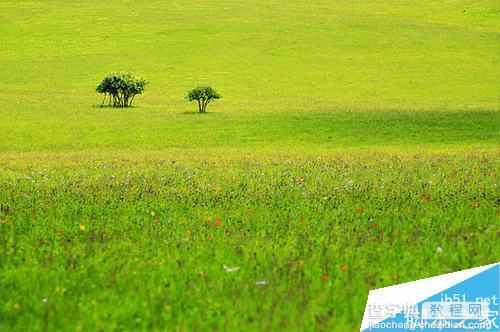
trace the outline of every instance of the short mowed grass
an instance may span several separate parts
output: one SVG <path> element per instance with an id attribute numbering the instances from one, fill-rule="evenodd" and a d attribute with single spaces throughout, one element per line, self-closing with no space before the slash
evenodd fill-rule
<path id="1" fill-rule="evenodd" d="M 497 1 L 381 1 L 376 3 L 333 1 L 255 1 L 41 2 L 0 2 L 0 162 L 1 326 L 5 331 L 152 331 L 283 331 L 358 331 L 369 290 L 499 261 L 498 176 L 499 130 L 500 126 L 498 44 L 500 36 L 499 9 Z M 101 99 L 94 90 L 101 77 L 115 71 L 128 71 L 151 81 L 144 94 L 135 98 L 136 107 L 125 109 L 99 108 Z M 199 84 L 212 84 L 223 98 L 211 104 L 202 116 L 184 98 L 187 90 Z"/>

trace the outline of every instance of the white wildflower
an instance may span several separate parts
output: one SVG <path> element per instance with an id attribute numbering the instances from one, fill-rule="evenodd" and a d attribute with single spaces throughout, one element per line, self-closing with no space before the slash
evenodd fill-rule
<path id="1" fill-rule="evenodd" d="M 225 272 L 229 273 L 238 271 L 240 268 L 236 266 L 230 267 L 232 266 L 223 265 L 223 267 L 225 271 Z"/>

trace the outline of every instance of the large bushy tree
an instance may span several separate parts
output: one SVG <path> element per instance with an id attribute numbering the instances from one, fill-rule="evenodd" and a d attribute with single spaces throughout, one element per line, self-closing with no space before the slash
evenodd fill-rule
<path id="1" fill-rule="evenodd" d="M 221 98 L 221 95 L 217 92 L 210 86 L 199 86 L 189 91 L 186 97 L 188 101 L 192 101 L 196 100 L 198 104 L 198 109 L 199 113 L 206 113 L 206 107 L 212 100 Z"/>
<path id="2" fill-rule="evenodd" d="M 148 81 L 142 78 L 136 79 L 129 73 L 114 73 L 104 77 L 95 90 L 99 93 L 104 94 L 104 97 L 101 106 L 103 106 L 107 98 L 109 98 L 109 105 L 117 107 L 130 107 L 136 95 L 140 94 L 144 91 Z"/>

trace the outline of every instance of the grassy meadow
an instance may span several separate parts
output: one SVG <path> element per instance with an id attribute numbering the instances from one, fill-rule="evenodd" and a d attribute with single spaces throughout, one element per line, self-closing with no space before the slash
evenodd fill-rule
<path id="1" fill-rule="evenodd" d="M 1 329 L 7 331 L 289 331 L 358 331 L 369 290 L 499 261 L 498 172 L 500 113 L 500 7 L 497 1 L 262 1 L 138 1 L 64 1 L 0 1 L 0 163 Z M 105 74 L 124 70 L 151 81 L 132 109 L 100 108 L 101 98 L 94 89 Z M 183 99 L 187 90 L 199 84 L 212 84 L 224 97 L 209 105 L 207 114 L 196 114 L 196 106 Z"/>

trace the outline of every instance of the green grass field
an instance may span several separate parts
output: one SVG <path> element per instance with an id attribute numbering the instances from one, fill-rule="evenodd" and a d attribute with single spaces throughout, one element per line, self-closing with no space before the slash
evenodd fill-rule
<path id="1" fill-rule="evenodd" d="M 500 261 L 498 169 L 500 116 L 500 6 L 497 1 L 232 1 L 138 1 L 134 2 L 0 1 L 0 158 L 1 328 L 6 331 L 203 331 L 208 330 L 231 331 L 358 331 L 369 290 Z M 126 70 L 151 81 L 132 109 L 101 108 L 95 88 L 104 74 Z M 202 115 L 184 99 L 187 90 L 199 84 L 211 84 L 223 95 Z"/>

